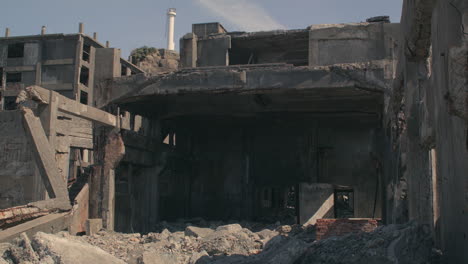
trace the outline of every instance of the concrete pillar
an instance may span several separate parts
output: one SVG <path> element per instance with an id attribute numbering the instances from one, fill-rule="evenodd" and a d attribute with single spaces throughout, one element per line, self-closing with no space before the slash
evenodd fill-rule
<path id="1" fill-rule="evenodd" d="M 181 67 L 186 68 L 190 68 L 197 67 L 197 43 L 198 39 L 196 34 L 191 33 L 189 33 L 180 39 L 180 59 Z"/>
<path id="2" fill-rule="evenodd" d="M 79 32 L 80 34 L 84 34 L 84 23 L 80 22 L 79 25 Z"/>
<path id="3" fill-rule="evenodd" d="M 7 28 L 5 30 L 5 36 L 7 39 L 10 35 L 10 30 L 11 29 Z"/>
<path id="4" fill-rule="evenodd" d="M 96 40 L 97 40 L 98 36 L 98 34 L 99 33 L 95 32 L 93 34 L 93 39 Z"/>
<path id="5" fill-rule="evenodd" d="M 95 234 L 100 231 L 103 227 L 103 223 L 102 219 L 98 218 L 96 219 L 90 219 L 86 220 L 86 235 L 91 236 Z"/>
<path id="6" fill-rule="evenodd" d="M 42 26 L 41 31 L 41 35 L 45 35 L 46 33 L 46 26 Z"/>

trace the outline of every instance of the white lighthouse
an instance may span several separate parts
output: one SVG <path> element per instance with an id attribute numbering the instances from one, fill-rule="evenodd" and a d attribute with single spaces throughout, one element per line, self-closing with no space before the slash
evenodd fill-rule
<path id="1" fill-rule="evenodd" d="M 168 24 L 167 34 L 168 32 L 167 39 L 167 49 L 170 50 L 175 50 L 174 39 L 174 28 L 176 13 L 176 9 L 174 8 L 169 8 L 167 14 L 168 21 L 167 26 Z"/>

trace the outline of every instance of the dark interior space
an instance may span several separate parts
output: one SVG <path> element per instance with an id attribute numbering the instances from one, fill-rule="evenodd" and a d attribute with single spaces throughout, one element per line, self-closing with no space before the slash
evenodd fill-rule
<path id="1" fill-rule="evenodd" d="M 285 63 L 297 66 L 303 66 L 308 65 L 309 42 L 308 37 L 308 31 L 300 30 L 295 31 L 281 32 L 271 35 L 262 35 L 261 33 L 241 34 L 232 33 L 231 38 L 231 48 L 229 51 L 229 65 L 255 64 L 276 63 Z"/>
<path id="2" fill-rule="evenodd" d="M 83 50 L 82 59 L 85 61 L 89 62 L 90 60 L 91 47 L 90 45 L 85 43 L 83 46 Z"/>
<path id="3" fill-rule="evenodd" d="M 88 86 L 89 82 L 89 69 L 87 67 L 83 66 L 81 67 L 80 76 L 80 83 L 86 86 Z"/>
<path id="4" fill-rule="evenodd" d="M 293 224 L 298 222 L 299 207 L 301 202 L 298 185 L 302 183 L 325 183 L 351 187 L 337 195 L 338 211 L 341 216 L 372 217 L 374 205 L 380 217 L 380 200 L 375 204 L 377 174 L 373 166 L 373 154 L 378 152 L 380 130 L 378 110 L 381 102 L 378 96 L 369 95 L 368 100 L 360 96 L 357 102 L 346 96 L 340 100 L 338 95 L 335 103 L 325 105 L 315 93 L 236 95 L 232 94 L 214 95 L 169 96 L 158 102 L 152 100 L 138 105 L 140 111 L 160 117 L 160 141 L 153 158 L 158 161 L 156 166 L 122 165 L 117 173 L 116 226 L 125 226 L 132 219 L 134 231 L 141 230 L 151 231 L 151 225 L 159 221 L 175 221 L 181 218 L 202 218 L 208 220 L 248 220 L 273 223 L 277 221 Z M 157 215 L 150 217 L 144 213 L 149 197 L 155 193 L 159 195 L 151 201 L 157 204 Z M 135 109 L 130 102 L 127 107 Z"/>

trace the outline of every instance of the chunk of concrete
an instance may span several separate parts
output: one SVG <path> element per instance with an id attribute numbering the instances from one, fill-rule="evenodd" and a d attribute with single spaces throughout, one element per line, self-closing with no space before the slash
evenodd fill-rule
<path id="1" fill-rule="evenodd" d="M 215 231 L 209 228 L 203 228 L 191 226 L 187 226 L 185 230 L 185 236 L 201 237 L 199 238 L 205 237 L 209 235 Z"/>
<path id="2" fill-rule="evenodd" d="M 209 256 L 207 252 L 205 250 L 201 250 L 203 251 L 193 253 L 189 260 L 189 264 L 196 264 L 207 263 L 207 261 L 200 260 L 202 257 Z"/>
<path id="3" fill-rule="evenodd" d="M 229 224 L 231 225 L 226 225 L 220 226 L 215 230 L 218 231 L 223 231 L 234 232 L 241 231 L 243 227 L 238 224 Z"/>
<path id="4" fill-rule="evenodd" d="M 95 234 L 98 232 L 102 229 L 103 225 L 102 219 L 88 219 L 86 222 L 86 235 L 90 236 Z"/>
<path id="5" fill-rule="evenodd" d="M 57 260 L 61 263 L 77 264 L 80 263 L 107 263 L 124 264 L 125 262 L 113 256 L 99 248 L 86 243 L 59 237 L 58 236 L 39 232 L 33 237 L 32 244 L 33 247 L 38 254 L 41 260 L 50 256 L 52 259 Z"/>
<path id="6" fill-rule="evenodd" d="M 261 239 L 269 239 L 275 236 L 279 235 L 280 234 L 276 231 L 275 231 L 268 229 L 264 229 L 256 233 L 260 238 Z"/>

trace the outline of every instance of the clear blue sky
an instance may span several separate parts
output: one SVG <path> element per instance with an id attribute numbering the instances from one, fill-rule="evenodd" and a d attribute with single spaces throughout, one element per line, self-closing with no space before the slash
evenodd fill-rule
<path id="1" fill-rule="evenodd" d="M 219 20 L 229 32 L 242 30 L 253 31 L 281 28 L 289 29 L 304 28 L 312 24 L 360 22 L 369 17 L 381 15 L 389 15 L 392 22 L 399 22 L 401 14 L 402 0 L 171 0 L 14 0 L 3 0 L 0 9 L 0 34 L 4 35 L 4 28 L 9 26 L 12 35 L 26 35 L 39 34 L 42 25 L 47 26 L 47 33 L 77 33 L 79 22 L 85 22 L 85 32 L 90 35 L 94 32 L 98 32 L 98 38 L 102 43 L 109 39 L 111 46 L 123 49 L 123 56 L 127 56 L 132 49 L 145 45 L 165 48 L 166 18 L 165 13 L 168 8 L 173 7 L 177 8 L 176 28 L 176 44 L 178 48 L 178 39 L 186 33 L 190 32 L 192 23 L 214 22 Z"/>

